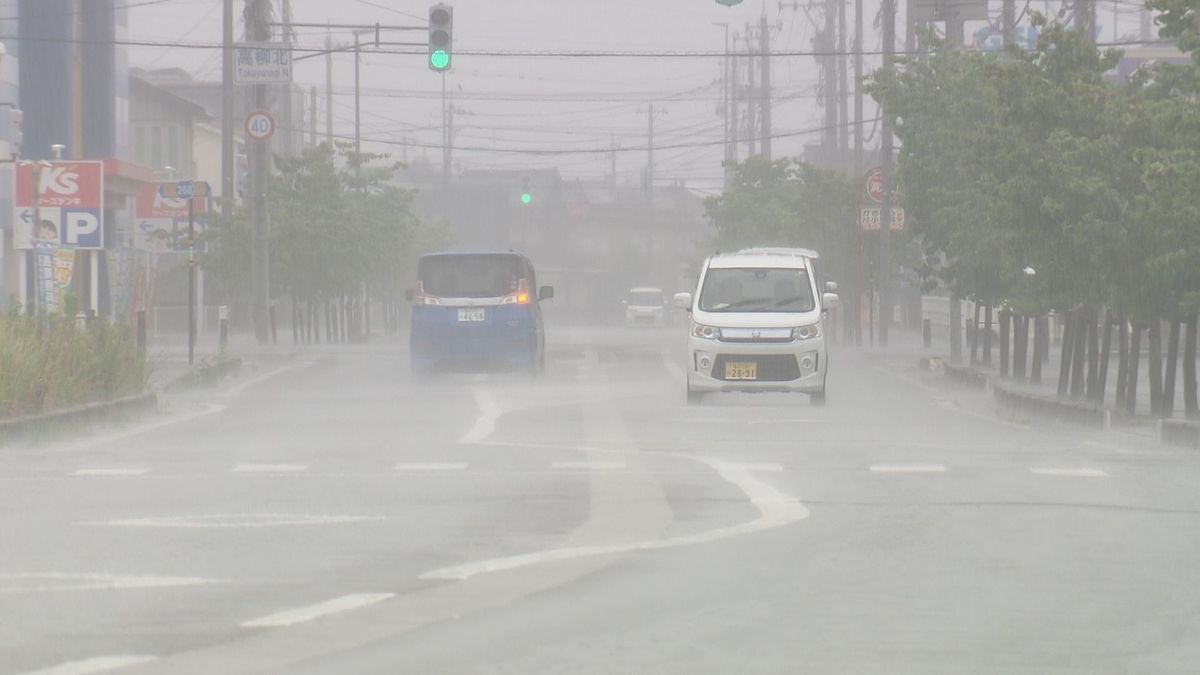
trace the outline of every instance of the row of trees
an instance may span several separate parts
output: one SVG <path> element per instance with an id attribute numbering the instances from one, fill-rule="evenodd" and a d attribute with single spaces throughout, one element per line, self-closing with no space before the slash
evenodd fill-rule
<path id="1" fill-rule="evenodd" d="M 1002 365 L 1007 368 L 1009 326 L 1016 326 L 1014 373 L 1024 377 L 1026 360 L 1038 365 L 1047 343 L 1045 313 L 1067 317 L 1060 371 L 1060 392 L 1103 402 L 1113 327 L 1119 344 L 1118 402 L 1134 409 L 1141 334 L 1149 332 L 1151 402 L 1156 412 L 1170 414 L 1182 326 L 1187 327 L 1183 358 L 1186 410 L 1196 413 L 1196 319 L 1200 304 L 1200 165 L 1200 70 L 1195 66 L 1162 65 L 1141 71 L 1126 84 L 1106 81 L 1121 56 L 1116 50 L 1098 50 L 1084 35 L 1034 17 L 1042 31 L 1036 49 L 1027 53 L 1014 48 L 998 55 L 940 50 L 903 59 L 871 76 L 870 91 L 895 119 L 900 146 L 897 179 L 912 232 L 926 253 L 925 275 L 980 306 L 1004 307 Z M 1167 32 L 1191 19 L 1180 9 L 1178 21 L 1164 14 Z M 1167 325 L 1169 348 L 1165 365 L 1161 357 L 1161 325 Z M 1027 359 L 1029 325 L 1034 326 L 1033 358 Z M 1162 0 L 1193 5 L 1193 0 Z"/>
<path id="2" fill-rule="evenodd" d="M 392 181 L 400 165 L 384 155 L 354 152 L 351 143 L 324 144 L 304 149 L 297 157 L 276 157 L 268 195 L 270 230 L 272 299 L 288 299 L 292 311 L 294 339 L 306 342 L 319 341 L 323 327 L 327 341 L 351 338 L 374 300 L 382 304 L 389 325 L 412 275 L 412 266 L 418 254 L 447 244 L 446 228 L 421 222 L 414 212 L 414 192 L 396 186 Z M 216 286 L 213 290 L 227 303 L 250 306 L 251 243 L 250 204 L 240 208 L 231 222 L 214 222 L 206 234 L 208 249 L 202 262 Z"/>

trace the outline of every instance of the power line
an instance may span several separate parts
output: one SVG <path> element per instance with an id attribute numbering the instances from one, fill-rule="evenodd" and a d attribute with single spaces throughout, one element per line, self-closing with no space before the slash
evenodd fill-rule
<path id="1" fill-rule="evenodd" d="M 456 56 L 481 56 L 501 58 L 553 58 L 576 59 L 630 58 L 661 59 L 723 58 L 727 55 L 722 51 L 563 51 L 467 49 L 455 51 Z M 172 47 L 184 49 L 220 50 L 224 47 L 221 43 L 179 42 L 128 39 L 118 40 L 101 40 L 0 35 L 0 40 L 6 41 L 127 46 L 140 47 Z M 771 51 L 766 56 L 772 58 L 852 56 L 883 56 L 882 50 L 813 50 L 803 51 Z M 361 48 L 360 53 L 364 55 L 399 55 L 422 56 L 427 54 L 425 50 L 408 49 Z M 1096 42 L 1097 47 L 1168 45 L 1176 44 L 1171 40 L 1126 40 L 1109 42 Z M 271 46 L 294 53 L 322 54 L 328 51 L 321 47 L 305 47 L 279 42 Z M 896 50 L 894 56 L 929 54 L 927 50 Z M 762 58 L 762 52 L 748 51 L 735 54 L 741 57 Z M 149 3 L 169 2 L 173 0 L 145 0 Z"/>
<path id="2" fill-rule="evenodd" d="M 602 146 L 583 148 L 538 149 L 456 145 L 451 145 L 451 150 L 473 152 L 490 152 L 506 154 L 522 154 L 548 156 L 582 154 L 594 154 L 646 152 L 647 146 L 618 147 Z M 433 149 L 441 149 L 445 146 L 440 143 L 427 143 L 398 141 L 393 139 L 363 138 L 363 142 L 394 146 L 404 146 Z M 710 147 L 723 145 L 726 141 L 722 140 L 673 143 L 651 146 L 653 150 L 668 150 L 678 148 Z M 770 134 L 771 139 L 794 137 L 824 132 L 830 128 L 824 126 L 808 129 Z M 334 138 L 341 140 L 353 140 L 353 136 L 334 134 Z M 882 118 L 863 119 L 863 123 L 875 122 Z M 735 142 L 746 142 L 748 139 L 735 139 Z M 288 132 L 298 130 L 283 128 Z M 856 124 L 852 122 L 844 126 Z"/>

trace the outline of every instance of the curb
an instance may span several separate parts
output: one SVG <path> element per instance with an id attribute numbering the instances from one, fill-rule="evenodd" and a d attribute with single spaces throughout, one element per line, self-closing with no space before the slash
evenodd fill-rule
<path id="1" fill-rule="evenodd" d="M 136 395 L 28 416 L 0 421 L 0 442 L 21 438 L 69 425 L 84 425 L 109 420 L 113 418 L 157 409 L 158 402 L 157 395 L 151 391 Z"/>
<path id="2" fill-rule="evenodd" d="M 1157 437 L 1160 443 L 1171 446 L 1200 449 L 1200 423 L 1191 421 L 1167 419 L 1160 419 L 1157 423 Z"/>
<path id="3" fill-rule="evenodd" d="M 1107 430 L 1111 428 L 1111 411 L 1097 406 L 1075 402 L 1063 401 L 1056 398 L 1010 389 L 1004 385 L 993 382 L 991 386 L 1000 412 L 1008 412 L 1010 420 L 1020 416 L 1033 417 L 1074 424 L 1094 429 Z"/>
<path id="4" fill-rule="evenodd" d="M 989 376 L 968 367 L 943 363 L 943 370 L 947 378 L 961 384 L 984 390 L 988 390 L 990 383 Z"/>
<path id="5" fill-rule="evenodd" d="M 242 359 L 238 357 L 222 358 L 210 365 L 200 365 L 168 381 L 162 385 L 163 391 L 175 391 L 187 388 L 206 386 L 214 386 L 227 376 L 240 370 L 242 363 Z"/>

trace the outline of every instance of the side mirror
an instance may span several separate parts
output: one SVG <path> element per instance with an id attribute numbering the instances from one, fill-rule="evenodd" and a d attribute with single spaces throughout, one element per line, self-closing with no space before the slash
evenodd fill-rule
<path id="1" fill-rule="evenodd" d="M 674 304 L 677 308 L 690 312 L 692 308 L 692 297 L 691 293 L 685 292 L 680 292 L 675 294 L 673 298 Z"/>
<path id="2" fill-rule="evenodd" d="M 838 290 L 838 283 L 831 281 L 827 281 L 825 284 L 825 291 L 831 293 L 836 293 Z"/>
<path id="3" fill-rule="evenodd" d="M 840 305 L 840 298 L 836 293 L 830 292 L 825 292 L 822 297 L 822 304 L 823 310 L 830 310 L 838 308 Z"/>
<path id="4" fill-rule="evenodd" d="M 411 302 L 414 300 L 414 290 L 410 288 L 411 289 L 406 289 L 404 293 L 404 297 L 406 301 Z"/>
<path id="5" fill-rule="evenodd" d="M 554 298 L 554 288 L 548 285 L 546 286 L 541 286 L 538 291 L 538 300 L 548 300 Z"/>

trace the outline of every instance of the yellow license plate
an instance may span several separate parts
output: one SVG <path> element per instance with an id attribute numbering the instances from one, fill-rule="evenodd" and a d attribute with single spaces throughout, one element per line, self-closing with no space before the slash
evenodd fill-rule
<path id="1" fill-rule="evenodd" d="M 753 362 L 727 362 L 725 365 L 725 380 L 757 380 L 757 363 Z"/>

